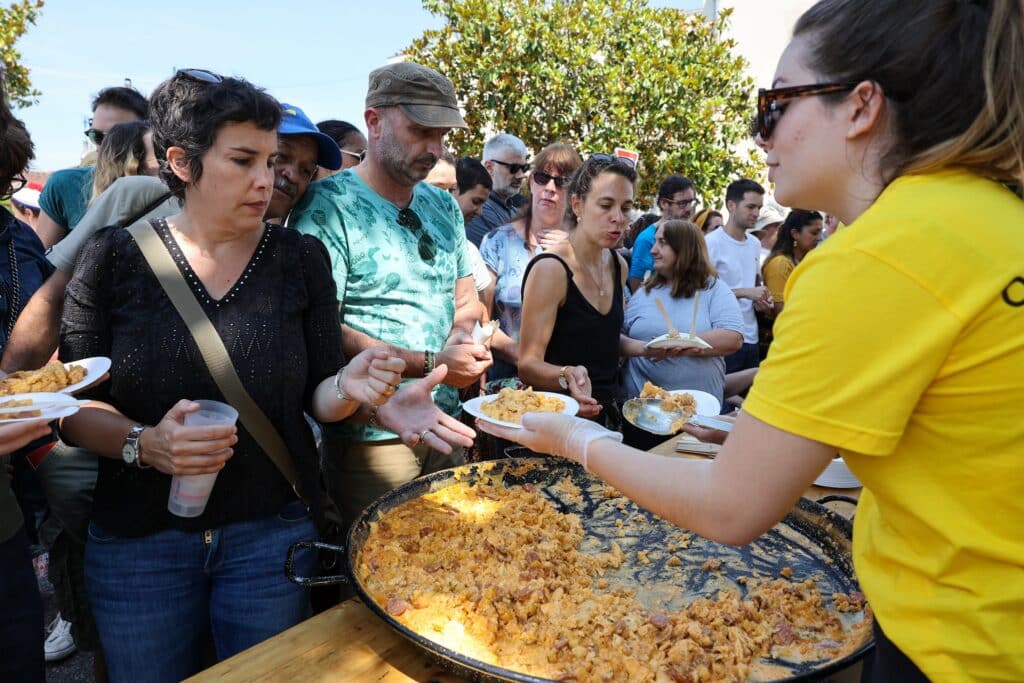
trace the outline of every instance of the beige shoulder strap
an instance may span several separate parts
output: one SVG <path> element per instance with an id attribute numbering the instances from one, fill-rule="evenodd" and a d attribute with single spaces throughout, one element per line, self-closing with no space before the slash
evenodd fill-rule
<path id="1" fill-rule="evenodd" d="M 277 430 L 245 389 L 235 370 L 223 341 L 202 309 L 154 227 L 147 221 L 139 221 L 127 229 L 135 240 L 147 262 L 180 316 L 186 323 L 213 378 L 227 401 L 238 410 L 242 423 L 302 499 L 296 469 L 285 444 Z"/>

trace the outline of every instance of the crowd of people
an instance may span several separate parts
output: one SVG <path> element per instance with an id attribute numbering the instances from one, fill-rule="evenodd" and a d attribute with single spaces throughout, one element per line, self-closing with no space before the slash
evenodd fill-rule
<path id="1" fill-rule="evenodd" d="M 857 515 L 854 562 L 876 616 L 875 680 L 1009 680 L 1024 677 L 1021 492 L 1024 332 L 1020 241 L 1011 229 L 1024 224 L 1024 99 L 1009 84 L 1024 76 L 1024 6 L 1015 1 L 945 2 L 946 12 L 919 17 L 911 3 L 823 0 L 801 16 L 770 89 L 759 92 L 756 129 L 780 206 L 755 179 L 733 178 L 721 200 L 705 195 L 681 168 L 662 179 L 652 212 L 639 212 L 636 185 L 644 164 L 555 140 L 532 155 L 524 141 L 507 131 L 491 136 L 476 157 L 455 158 L 444 146 L 447 132 L 466 127 L 451 80 L 433 69 L 403 61 L 370 73 L 362 128 L 336 118 L 318 123 L 244 79 L 182 68 L 146 97 L 125 86 L 100 90 L 86 136 L 98 147 L 93 163 L 53 173 L 42 188 L 23 183 L 33 145 L 22 123 L 0 102 L 0 184 L 15 213 L 0 212 L 8 255 L 0 320 L 1 368 L 8 372 L 99 356 L 111 358 L 109 377 L 79 394 L 90 403 L 64 419 L 0 425 L 0 453 L 11 454 L 13 480 L 0 476 L 0 680 L 45 680 L 45 663 L 80 649 L 96 651 L 97 680 L 180 680 L 292 626 L 343 597 L 292 586 L 280 571 L 287 547 L 300 539 L 337 539 L 371 501 L 418 476 L 466 462 L 467 449 L 491 458 L 460 411 L 462 397 L 511 385 L 565 393 L 579 402 L 579 416 L 528 415 L 521 431 L 480 423 L 485 433 L 580 462 L 647 508 L 709 538 L 741 544 L 770 528 L 839 451 L 867 488 Z M 662 440 L 623 421 L 619 406 L 650 381 L 665 389 L 696 389 L 718 397 L 733 433 L 686 427 L 702 439 L 725 443 L 714 462 L 668 459 L 645 452 Z M 167 510 L 172 476 L 218 474 L 206 510 L 191 519 Z M 201 398 L 226 402 L 244 396 L 237 425 L 187 425 Z M 38 588 L 45 548 L 61 612 L 46 630 Z M 694 330 L 702 345 L 667 349 L 647 344 L 672 329 Z M 227 365 L 209 361 L 209 334 L 226 349 Z M 488 344 L 473 337 L 477 325 L 500 323 Z M 199 307 L 203 326 L 182 311 L 181 295 Z M 857 24 L 865 45 L 844 39 Z"/>

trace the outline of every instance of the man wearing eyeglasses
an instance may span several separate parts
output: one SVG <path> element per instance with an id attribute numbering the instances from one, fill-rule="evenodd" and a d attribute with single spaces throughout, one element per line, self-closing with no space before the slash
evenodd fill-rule
<path id="1" fill-rule="evenodd" d="M 450 193 L 422 182 L 444 152 L 444 137 L 452 127 L 466 128 L 452 83 L 441 74 L 417 64 L 397 62 L 370 73 L 365 115 L 369 151 L 361 164 L 314 183 L 295 211 L 294 227 L 323 241 L 329 253 L 338 294 L 345 354 L 351 357 L 363 349 L 387 345 L 406 362 L 405 378 L 425 377 L 444 364 L 448 370 L 443 382 L 432 392 L 437 406 L 454 417 L 461 413 L 457 390 L 475 382 L 492 363 L 488 348 L 472 342 L 471 334 L 479 309 L 460 207 Z M 464 462 L 461 448 L 452 449 L 439 434 L 425 429 L 412 449 L 371 420 L 369 424 L 324 425 L 324 442 L 333 457 L 325 459 L 325 473 L 331 490 L 349 524 L 364 506 L 385 492 L 420 475 Z"/>
<path id="2" fill-rule="evenodd" d="M 85 166 L 58 171 L 49 178 L 40 197 L 40 215 L 36 230 L 45 247 L 49 247 L 63 239 L 78 223 L 87 210 L 93 183 L 93 166 Z M 148 118 L 148 102 L 137 90 L 127 87 L 111 87 L 101 90 L 92 103 L 93 116 L 90 120 L 90 127 L 85 132 L 86 137 L 98 147 L 109 130 L 118 124 Z"/>
<path id="3" fill-rule="evenodd" d="M 492 189 L 481 214 L 466 226 L 467 239 L 478 247 L 486 234 L 497 227 L 509 223 L 512 215 L 525 200 L 520 192 L 530 166 L 527 160 L 527 149 L 524 142 L 514 135 L 503 133 L 493 137 L 484 145 L 482 161 L 492 179 Z"/>
<path id="4" fill-rule="evenodd" d="M 635 240 L 632 250 L 628 280 L 627 284 L 633 293 L 642 283 L 646 273 L 653 270 L 653 258 L 650 253 L 653 246 L 658 225 L 667 220 L 692 220 L 696 205 L 696 198 L 694 184 L 690 179 L 678 174 L 671 174 L 660 183 L 657 202 L 661 215 L 659 220 L 642 231 Z"/>

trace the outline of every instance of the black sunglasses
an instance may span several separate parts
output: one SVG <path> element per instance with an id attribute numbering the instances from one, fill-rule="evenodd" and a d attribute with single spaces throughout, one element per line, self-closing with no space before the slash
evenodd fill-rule
<path id="1" fill-rule="evenodd" d="M 501 161 L 496 159 L 492 159 L 493 162 L 499 164 L 508 168 L 511 173 L 514 174 L 521 172 L 525 173 L 530 170 L 531 163 L 510 163 Z"/>
<path id="2" fill-rule="evenodd" d="M 85 131 L 84 130 L 84 134 L 95 146 L 99 147 L 101 144 L 105 136 L 105 133 L 97 130 L 90 127 L 90 128 Z"/>
<path id="3" fill-rule="evenodd" d="M 415 212 L 410 208 L 399 209 L 397 223 L 401 226 L 420 233 L 417 247 L 420 258 L 427 263 L 432 262 L 436 256 L 437 250 L 437 246 L 433 239 L 423 228 L 421 220 Z"/>
<path id="4" fill-rule="evenodd" d="M 571 181 L 571 176 L 564 175 L 556 176 L 540 171 L 534 171 L 531 176 L 532 181 L 542 187 L 553 181 L 558 188 L 562 188 L 568 185 Z"/>
<path id="5" fill-rule="evenodd" d="M 636 164 L 632 159 L 610 155 L 605 153 L 595 153 L 590 155 L 588 161 L 593 160 L 609 164 L 620 164 L 632 169 L 636 169 Z"/>
<path id="6" fill-rule="evenodd" d="M 176 72 L 176 76 L 178 75 L 187 77 L 195 81 L 206 83 L 215 84 L 223 82 L 224 78 L 218 74 L 208 70 L 202 69 L 189 68 L 187 69 L 180 69 Z"/>
<path id="7" fill-rule="evenodd" d="M 772 89 L 759 89 L 756 117 L 752 129 L 765 141 L 769 139 L 785 108 L 784 100 L 829 94 L 852 90 L 859 84 L 855 83 L 823 83 Z"/>

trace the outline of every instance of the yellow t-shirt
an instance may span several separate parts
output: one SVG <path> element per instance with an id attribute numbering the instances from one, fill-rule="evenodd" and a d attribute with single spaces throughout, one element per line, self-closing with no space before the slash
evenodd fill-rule
<path id="1" fill-rule="evenodd" d="M 774 326 L 775 339 L 743 409 L 781 430 L 836 446 L 866 488 L 857 512 L 854 533 L 854 562 L 859 581 L 886 635 L 933 681 L 1024 681 L 1024 203 L 1000 185 L 957 169 L 940 173 L 896 179 L 857 221 L 828 239 L 797 266 L 786 287 L 786 307 Z"/>
<path id="2" fill-rule="evenodd" d="M 785 286 L 789 278 L 796 266 L 790 258 L 782 253 L 768 258 L 762 269 L 764 283 L 776 302 L 783 303 Z"/>

